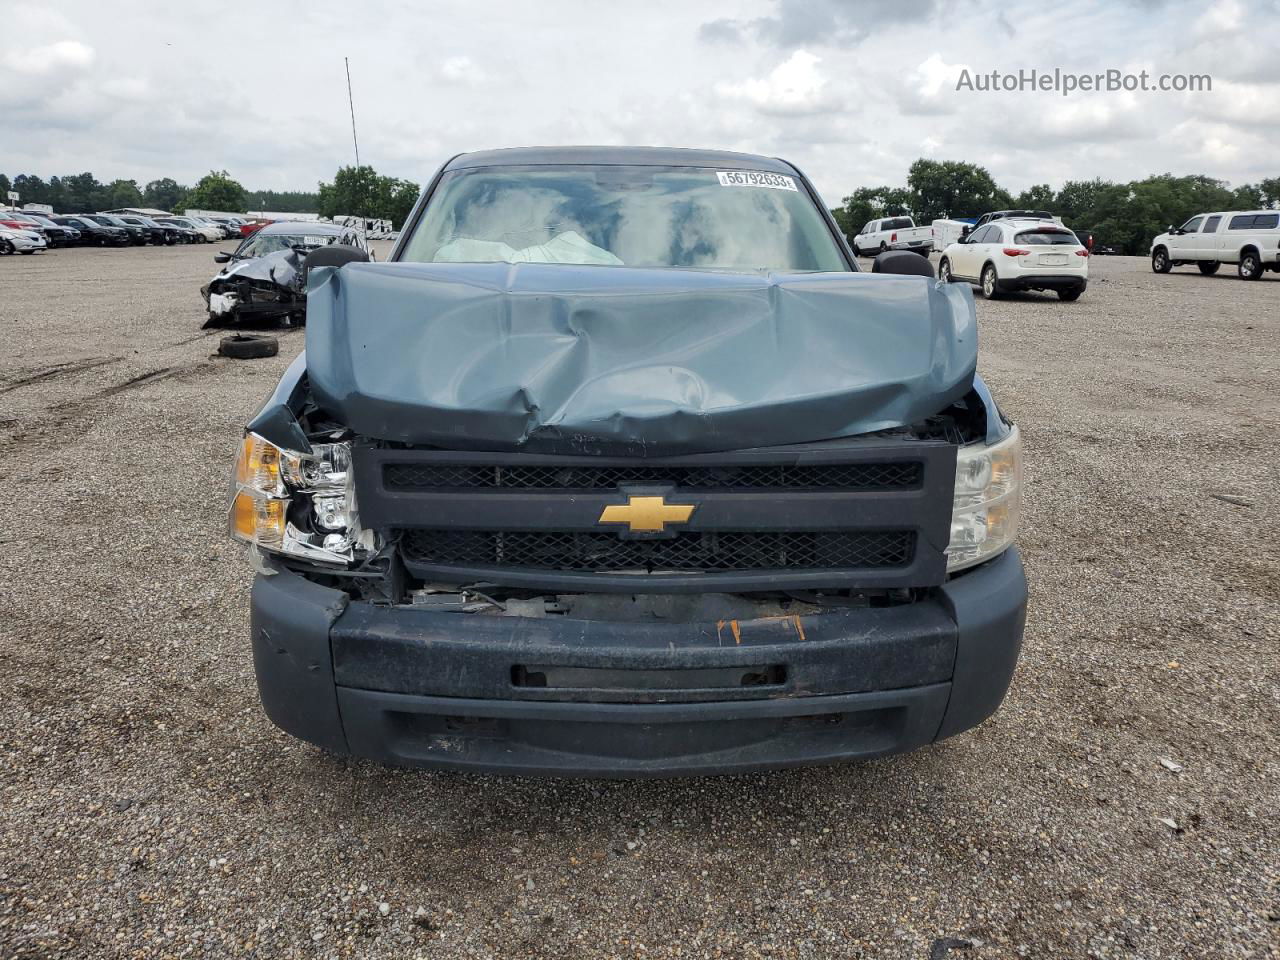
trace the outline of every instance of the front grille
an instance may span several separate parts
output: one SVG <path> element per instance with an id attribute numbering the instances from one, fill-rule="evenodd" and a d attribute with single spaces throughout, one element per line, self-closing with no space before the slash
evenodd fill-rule
<path id="1" fill-rule="evenodd" d="M 406 562 L 426 565 L 525 568 L 564 571 L 743 571 L 754 570 L 892 568 L 909 565 L 914 555 L 915 532 L 683 532 L 670 539 L 626 540 L 613 533 L 542 531 L 464 531 L 415 529 L 404 532 L 400 543 Z"/>
<path id="2" fill-rule="evenodd" d="M 757 489 L 766 488 L 867 490 L 878 489 L 908 489 L 920 486 L 923 466 L 917 461 L 798 465 L 786 464 L 687 466 L 500 465 L 386 463 L 383 481 L 388 489 L 396 491 L 491 488 L 578 490 L 611 490 L 627 486 L 670 486 L 688 489 Z"/>

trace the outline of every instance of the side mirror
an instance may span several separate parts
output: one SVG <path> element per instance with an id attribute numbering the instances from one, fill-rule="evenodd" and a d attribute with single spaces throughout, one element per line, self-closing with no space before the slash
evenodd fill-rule
<path id="1" fill-rule="evenodd" d="M 216 254 L 213 259 L 215 263 L 228 263 L 231 259 L 231 253 L 223 251 Z"/>
<path id="2" fill-rule="evenodd" d="M 881 273 L 922 276 L 932 279 L 935 275 L 932 263 L 927 259 L 912 251 L 900 250 L 902 251 L 887 251 L 876 256 L 871 273 Z"/>

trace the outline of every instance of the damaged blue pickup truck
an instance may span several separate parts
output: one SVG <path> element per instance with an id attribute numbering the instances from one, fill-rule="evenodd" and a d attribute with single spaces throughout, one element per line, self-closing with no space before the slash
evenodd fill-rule
<path id="1" fill-rule="evenodd" d="M 999 707 L 1021 648 L 1027 591 L 1016 541 L 1021 479 L 1019 430 L 1003 417 L 976 371 L 977 332 L 971 291 L 934 281 L 929 263 L 910 253 L 883 253 L 872 272 L 861 271 L 809 181 L 786 161 L 736 153 L 650 148 L 525 148 L 459 155 L 441 168 L 414 209 L 387 263 L 369 263 L 363 251 L 325 248 L 307 258 L 307 345 L 243 436 L 230 504 L 231 534 L 253 546 L 252 651 L 264 709 L 283 730 L 328 750 L 392 763 L 526 774 L 629 777 L 707 774 L 848 760 L 916 748 L 972 728 Z"/>

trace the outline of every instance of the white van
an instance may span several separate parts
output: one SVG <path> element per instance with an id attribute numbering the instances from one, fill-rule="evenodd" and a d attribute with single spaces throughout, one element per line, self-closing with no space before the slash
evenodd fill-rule
<path id="1" fill-rule="evenodd" d="M 1151 248 L 1152 270 L 1157 273 L 1168 273 L 1174 266 L 1195 263 L 1203 275 L 1215 274 L 1222 263 L 1235 263 L 1240 278 L 1248 280 L 1260 279 L 1265 271 L 1280 271 L 1280 212 L 1273 210 L 1219 212 L 1195 215 L 1178 228 L 1171 227 L 1153 240 Z"/>

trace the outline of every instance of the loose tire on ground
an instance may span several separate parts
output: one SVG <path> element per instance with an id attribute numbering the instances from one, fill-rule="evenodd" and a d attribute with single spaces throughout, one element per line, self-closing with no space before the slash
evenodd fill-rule
<path id="1" fill-rule="evenodd" d="M 1210 276 L 1216 274 L 1220 266 L 1220 262 L 1201 262 L 1197 264 L 1199 269 L 1203 275 Z"/>
<path id="2" fill-rule="evenodd" d="M 279 345 L 276 337 L 261 335 L 236 335 L 220 339 L 218 353 L 224 356 L 235 359 L 255 359 L 273 356 L 278 353 Z"/>
<path id="3" fill-rule="evenodd" d="M 1062 300 L 1068 302 L 1073 302 L 1079 299 L 1085 290 L 1084 286 L 1070 289 L 1061 289 L 1057 291 L 1058 297 Z"/>

